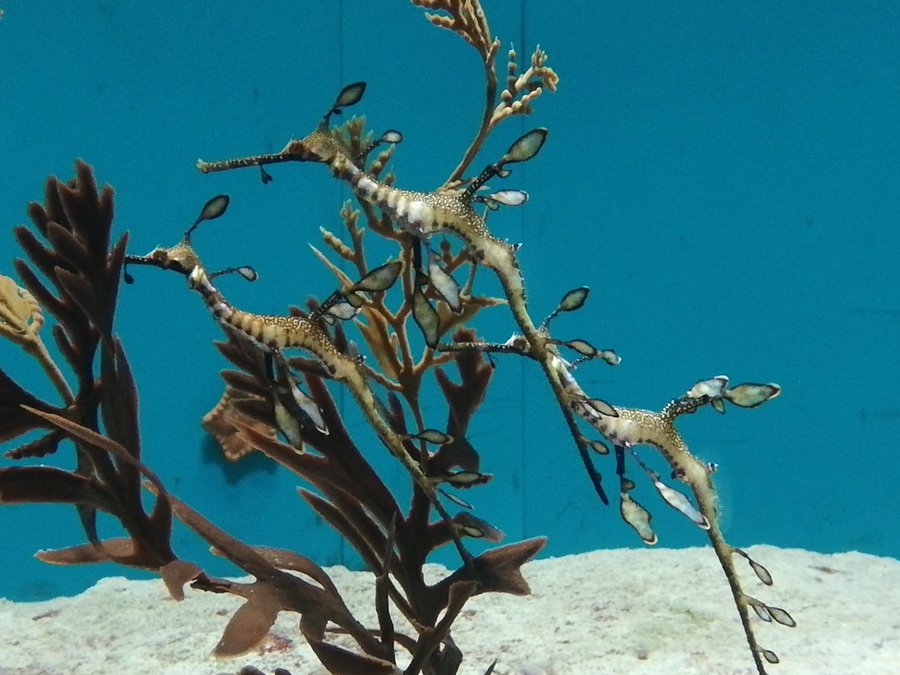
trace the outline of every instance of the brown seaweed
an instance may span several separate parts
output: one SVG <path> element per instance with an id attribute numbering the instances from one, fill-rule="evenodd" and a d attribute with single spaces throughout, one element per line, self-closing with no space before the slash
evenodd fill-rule
<path id="1" fill-rule="evenodd" d="M 108 186 L 98 191 L 91 169 L 82 162 L 76 162 L 76 177 L 66 184 L 53 177 L 47 180 L 44 206 L 33 202 L 28 209 L 36 232 L 20 225 L 13 232 L 30 262 L 17 258 L 13 264 L 25 286 L 22 290 L 7 282 L 5 296 L 15 295 L 32 307 L 33 317 L 28 330 L 20 330 L 14 340 L 42 365 L 63 400 L 55 404 L 37 399 L 0 370 L 0 440 L 7 441 L 39 429 L 45 434 L 6 453 L 12 460 L 55 454 L 66 431 L 47 422 L 48 414 L 96 432 L 121 445 L 137 461 L 141 453 L 137 416 L 137 392 L 123 346 L 112 331 L 121 269 L 128 237 L 124 235 L 111 245 L 110 230 L 113 218 L 113 192 Z M 37 553 L 39 559 L 59 565 L 106 561 L 155 570 L 176 559 L 170 545 L 172 513 L 163 495 L 148 514 L 142 504 L 140 475 L 133 465 L 77 438 L 73 440 L 77 468 L 71 471 L 41 466 L 0 468 L 0 504 L 63 502 L 75 505 L 87 539 L 85 545 Z M 40 341 L 37 329 L 44 318 L 33 302 L 57 320 L 51 333 L 76 383 L 71 386 Z M 96 517 L 98 510 L 118 518 L 128 537 L 102 541 L 97 534 Z M 7 333 L 15 326 L 6 319 Z M 94 366 L 99 359 L 99 374 Z"/>
<path id="2" fill-rule="evenodd" d="M 163 577 L 173 597 L 181 599 L 185 582 L 205 591 L 232 593 L 247 600 L 233 617 L 214 652 L 224 657 L 245 653 L 262 640 L 280 610 L 301 613 L 301 630 L 324 664 L 336 672 L 397 672 L 395 648 L 406 648 L 413 659 L 406 672 L 455 672 L 462 658 L 448 636 L 454 618 L 471 595 L 486 592 L 528 592 L 519 568 L 543 546 L 542 539 L 499 548 L 477 557 L 437 584 L 426 585 L 421 569 L 429 553 L 461 535 L 479 532 L 477 519 L 430 522 L 426 501 L 416 500 L 407 516 L 350 438 L 317 367 L 299 358 L 290 363 L 304 372 L 308 388 L 324 415 L 329 434 L 306 428 L 303 440 L 317 452 L 302 452 L 278 440 L 271 399 L 277 395 L 260 352 L 232 332 L 219 349 L 242 370 L 224 373 L 229 388 L 224 417 L 244 445 L 260 450 L 305 479 L 316 491 L 303 490 L 305 500 L 353 544 L 376 575 L 384 602 L 378 605 L 381 628 L 374 633 L 354 620 L 327 574 L 314 562 L 294 552 L 246 546 L 167 492 L 160 477 L 142 463 L 136 422 L 137 394 L 122 346 L 111 330 L 116 295 L 105 290 L 102 273 L 119 275 L 125 237 L 104 256 L 87 248 L 108 241 L 112 204 L 110 189 L 102 193 L 107 217 L 65 222 L 68 235 L 56 234 L 49 248 L 25 234 L 33 259 L 54 261 L 41 267 L 60 292 L 54 297 L 25 263 L 17 262 L 28 282 L 27 291 L 5 281 L 5 326 L 22 342 L 33 343 L 44 317 L 34 297 L 44 297 L 58 321 L 54 334 L 67 346 L 79 381 L 68 405 L 58 407 L 35 398 L 3 374 L 4 435 L 9 439 L 41 427 L 57 440 L 70 439 L 80 466 L 73 472 L 47 467 L 9 467 L 0 469 L 0 497 L 4 504 L 70 502 L 80 511 L 88 543 L 38 554 L 42 560 L 60 565 L 110 561 L 155 570 Z M 434 455 L 437 467 L 477 470 L 477 453 L 462 440 L 470 418 L 484 397 L 493 370 L 471 351 L 439 360 L 457 363 L 459 383 L 441 370 L 438 378 L 449 402 L 448 427 L 458 439 Z M 256 579 L 250 584 L 211 578 L 195 565 L 177 558 L 168 544 L 173 513 L 219 553 Z M 47 192 L 78 204 L 69 206 L 69 213 L 100 213 L 79 202 L 99 200 L 89 167 L 79 163 L 75 189 L 50 179 Z M 129 537 L 99 540 L 94 523 L 97 510 L 117 516 Z M 387 599 L 399 607 L 420 634 L 412 638 L 393 628 L 387 609 Z M 360 652 L 351 652 L 328 643 L 326 632 L 336 629 L 355 638 Z M 141 504 L 142 478 L 157 498 L 154 510 L 147 515 Z M 49 217 L 35 217 L 36 227 L 50 231 L 63 229 Z M 10 453 L 11 458 L 34 456 L 29 443 Z M 100 350 L 101 376 L 92 376 L 92 356 Z M 80 234 L 91 227 L 107 229 L 106 234 Z M 475 335 L 463 332 L 459 337 L 470 341 Z M 32 214 L 45 214 L 41 207 L 32 207 Z M 401 415 L 396 401 L 392 418 Z"/>

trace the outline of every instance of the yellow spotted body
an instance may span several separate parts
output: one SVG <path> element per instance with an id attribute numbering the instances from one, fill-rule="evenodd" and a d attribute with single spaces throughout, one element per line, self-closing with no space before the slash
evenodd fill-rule
<path id="1" fill-rule="evenodd" d="M 210 281 L 202 267 L 198 266 L 190 272 L 189 283 L 204 299 L 214 318 L 224 325 L 238 332 L 266 351 L 279 352 L 291 348 L 301 349 L 315 356 L 335 379 L 346 385 L 360 406 L 364 414 L 390 452 L 403 463 L 415 481 L 426 493 L 441 513 L 446 513 L 437 501 L 435 483 L 425 475 L 421 467 L 404 446 L 401 438 L 380 415 L 375 397 L 366 380 L 365 375 L 359 362 L 339 351 L 324 331 L 314 322 L 304 317 L 294 316 L 278 316 L 254 314 L 233 308 Z"/>
<path id="2" fill-rule="evenodd" d="M 630 447 L 642 445 L 649 445 L 659 450 L 682 480 L 692 487 L 712 489 L 708 468 L 691 454 L 684 440 L 674 425 L 675 416 L 689 412 L 689 408 L 695 409 L 703 405 L 698 401 L 675 400 L 671 402 L 659 413 L 638 409 L 616 407 L 617 417 L 606 415 L 594 415 L 588 421 L 611 442 L 616 445 Z M 713 514 L 703 512 L 711 521 L 715 519 L 715 492 L 709 492 L 712 498 Z"/>
<path id="3" fill-rule="evenodd" d="M 414 235 L 426 238 L 439 233 L 450 233 L 460 238 L 472 249 L 476 262 L 496 272 L 503 287 L 516 322 L 529 344 L 531 355 L 541 361 L 549 377 L 551 368 L 546 358 L 545 340 L 528 315 L 524 284 L 513 246 L 493 236 L 473 207 L 471 198 L 459 191 L 443 190 L 432 192 L 407 191 L 386 185 L 359 167 L 343 145 L 326 126 L 321 126 L 303 139 L 291 139 L 280 152 L 214 162 L 199 161 L 197 166 L 203 173 L 292 161 L 327 163 L 334 176 L 346 182 L 360 199 L 376 205 Z"/>
<path id="4" fill-rule="evenodd" d="M 572 408 L 615 445 L 627 447 L 646 445 L 656 448 L 665 458 L 677 478 L 691 489 L 699 511 L 709 523 L 707 534 L 730 586 L 748 643 L 760 672 L 765 672 L 760 656 L 761 650 L 750 624 L 748 596 L 743 591 L 733 560 L 733 547 L 727 543 L 719 526 L 717 497 L 711 478 L 711 468 L 695 457 L 673 424 L 679 414 L 692 412 L 706 403 L 703 399 L 682 399 L 674 399 L 659 413 L 638 409 L 616 407 L 617 417 L 585 413 L 575 404 Z"/>
<path id="5" fill-rule="evenodd" d="M 425 238 L 441 233 L 454 234 L 470 247 L 477 263 L 494 271 L 498 276 L 517 324 L 536 354 L 544 346 L 536 327 L 528 314 L 524 283 L 513 246 L 493 236 L 488 230 L 484 221 L 474 210 L 471 200 L 458 191 L 419 192 L 399 189 L 384 184 L 358 167 L 347 154 L 338 149 L 329 162 L 333 175 L 348 183 L 359 198 L 376 205 L 414 235 Z"/>
<path id="6" fill-rule="evenodd" d="M 271 351 L 281 351 L 291 348 L 296 348 L 311 352 L 322 364 L 333 365 L 334 359 L 345 360 L 345 356 L 339 352 L 319 326 L 306 318 L 297 316 L 279 316 L 254 314 L 239 310 L 222 311 L 220 304 L 217 314 L 214 310 L 214 316 L 222 323 L 243 333 L 260 346 Z"/>

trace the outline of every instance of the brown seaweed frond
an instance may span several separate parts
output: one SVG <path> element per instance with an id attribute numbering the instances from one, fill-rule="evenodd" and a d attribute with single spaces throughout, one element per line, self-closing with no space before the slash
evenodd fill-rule
<path id="1" fill-rule="evenodd" d="M 40 420 L 23 409 L 23 405 L 49 412 L 62 412 L 63 408 L 54 406 L 39 399 L 22 387 L 0 369 L 0 442 L 5 442 L 43 427 Z M 40 457 L 55 451 L 59 436 L 52 432 L 35 440 L 22 445 L 6 453 L 7 458 L 18 459 L 29 457 Z"/>
<path id="2" fill-rule="evenodd" d="M 110 249 L 110 232 L 113 216 L 113 191 L 108 185 L 98 192 L 91 168 L 79 161 L 76 165 L 76 179 L 67 184 L 53 178 L 48 179 L 45 192 L 45 205 L 33 203 L 29 206 L 29 214 L 41 238 L 22 225 L 14 229 L 16 239 L 33 264 L 56 289 L 55 296 L 38 278 L 33 270 L 23 261 L 15 260 L 15 266 L 26 287 L 42 306 L 59 320 L 71 342 L 91 344 L 89 332 L 94 331 L 104 338 L 111 336 L 121 265 L 127 239 L 124 235 Z"/>
<path id="3" fill-rule="evenodd" d="M 224 372 L 233 405 L 225 415 L 247 447 L 254 447 L 307 481 L 316 491 L 301 490 L 301 495 L 320 516 L 333 527 L 358 551 L 370 569 L 377 574 L 386 599 L 390 598 L 419 634 L 415 639 L 392 630 L 391 649 L 401 645 L 413 654 L 414 662 L 427 664 L 430 672 L 456 672 L 437 669 L 437 663 L 453 663 L 453 646 L 445 641 L 456 614 L 470 595 L 489 591 L 524 592 L 519 567 L 537 551 L 544 542 L 530 544 L 526 553 L 517 545 L 495 549 L 459 569 L 452 578 L 429 587 L 424 581 L 423 566 L 430 552 L 450 541 L 453 534 L 465 536 L 496 536 L 496 530 L 466 513 L 454 518 L 451 523 L 428 521 L 427 502 L 414 499 L 411 509 L 406 515 L 379 476 L 375 473 L 348 432 L 321 375 L 321 369 L 305 359 L 288 359 L 289 366 L 304 373 L 305 388 L 320 410 L 327 434 L 310 425 L 301 427 L 304 452 L 272 435 L 279 425 L 273 414 L 278 405 L 290 405 L 283 389 L 269 380 L 258 350 L 248 349 L 244 340 L 229 331 L 227 341 L 218 345 L 223 354 L 241 370 Z M 439 378 L 451 409 L 447 425 L 459 433 L 459 441 L 442 446 L 429 460 L 430 469 L 478 471 L 478 455 L 464 440 L 463 434 L 489 383 L 492 370 L 478 354 L 462 351 L 454 356 L 461 379 L 456 383 L 444 372 Z M 324 664 L 359 658 L 323 641 L 323 634 L 302 630 Z M 365 655 L 363 664 L 383 666 L 384 648 L 372 652 L 365 641 L 356 640 Z M 227 557 L 249 571 L 245 552 L 213 543 Z M 382 636 L 390 619 L 386 604 L 379 611 Z M 320 625 L 314 614 L 305 614 L 300 626 Z M 252 592 L 244 586 L 221 588 L 243 596 Z M 281 599 L 278 611 L 294 608 Z M 174 509 L 179 518 L 184 514 L 176 502 Z M 403 415 L 396 406 L 391 406 L 393 413 Z M 472 333 L 461 333 L 461 338 L 472 338 Z"/>
<path id="4" fill-rule="evenodd" d="M 166 491 L 157 475 L 120 444 L 89 429 L 57 415 L 30 410 L 71 437 L 109 454 L 133 468 L 149 481 L 149 487 L 156 496 L 157 504 L 173 510 L 178 518 L 213 546 L 216 551 L 256 578 L 255 582 L 248 584 L 210 578 L 196 566 L 173 558 L 159 560 L 156 566 L 174 597 L 183 599 L 183 584 L 191 582 L 194 587 L 209 591 L 231 593 L 245 598 L 246 602 L 231 618 L 214 652 L 217 656 L 235 656 L 251 650 L 262 641 L 280 611 L 294 611 L 302 614 L 301 628 L 315 650 L 321 641 L 326 627 L 330 621 L 354 637 L 369 656 L 359 662 L 386 664 L 390 655 L 372 633 L 354 619 L 327 574 L 309 559 L 291 552 L 251 547 L 233 538 Z M 146 565 L 150 553 L 143 548 L 141 540 L 107 540 L 99 546 L 86 546 L 40 553 L 41 559 L 58 564 L 67 564 L 113 560 L 122 564 Z M 69 491 L 72 500 L 89 501 L 95 508 L 116 514 L 114 507 L 88 485 L 61 481 L 62 476 L 44 471 L 42 477 L 57 499 Z M 158 533 L 167 543 L 169 534 L 167 527 Z M 299 573 L 311 579 L 312 583 L 289 572 Z M 378 672 L 359 668 L 352 672 Z M 347 652 L 346 659 L 352 659 L 353 653 Z"/>
<path id="5" fill-rule="evenodd" d="M 127 539 L 97 540 L 95 531 L 89 534 L 89 544 L 60 549 L 39 551 L 37 558 L 52 564 L 79 564 L 114 561 L 120 564 L 157 571 L 176 559 L 170 548 L 171 526 L 171 512 L 168 496 L 157 476 L 140 462 L 129 449 L 114 440 L 63 416 L 23 406 L 30 413 L 41 418 L 75 442 L 91 448 L 96 456 L 107 455 L 115 459 L 120 467 L 127 466 L 137 474 L 146 476 L 156 487 L 157 499 L 153 512 L 148 516 L 124 501 L 133 495 L 123 490 L 121 485 L 106 486 L 98 483 L 96 479 L 45 467 L 18 467 L 0 470 L 0 503 L 41 503 L 62 502 L 90 508 L 92 512 L 103 511 L 119 519 L 131 536 Z"/>
<path id="6" fill-rule="evenodd" d="M 5 467 L 0 470 L 0 503 L 64 502 L 75 505 L 88 542 L 84 545 L 39 554 L 43 561 L 66 564 L 113 560 L 124 564 L 155 569 L 175 558 L 168 543 L 172 516 L 164 500 L 158 500 L 150 514 L 145 512 L 141 499 L 140 473 L 134 464 L 94 443 L 102 437 L 136 460 L 140 457 L 136 388 L 123 347 L 112 331 L 120 275 L 127 236 L 112 244 L 113 192 L 109 186 L 98 189 L 90 166 L 77 161 L 75 179 L 67 183 L 51 177 L 46 182 L 44 205 L 33 203 L 28 207 L 35 231 L 22 226 L 15 228 L 16 239 L 31 263 L 18 259 L 13 262 L 25 288 L 6 278 L 0 278 L 0 336 L 8 338 L 37 359 L 64 401 L 60 407 L 37 399 L 0 369 L 0 441 L 7 441 L 37 429 L 45 434 L 6 453 L 11 460 L 54 454 L 64 437 L 73 441 L 77 466 L 72 472 L 48 467 Z M 38 330 L 48 317 L 53 317 L 52 335 L 78 385 L 72 388 L 41 342 Z M 129 537 L 100 542 L 96 525 L 97 510 L 116 516 Z"/>
<path id="7" fill-rule="evenodd" d="M 236 462 L 251 452 L 255 449 L 247 443 L 245 438 L 230 420 L 234 418 L 251 425 L 257 424 L 238 410 L 235 404 L 239 390 L 227 385 L 219 402 L 201 419 L 201 425 L 216 441 L 222 450 L 225 457 L 229 462 Z M 258 423 L 257 430 L 274 438 L 276 433 L 270 428 Z"/>
<path id="8" fill-rule="evenodd" d="M 217 347 L 239 370 L 222 371 L 227 385 L 227 404 L 216 412 L 235 434 L 230 441 L 259 450 L 309 482 L 317 492 L 302 490 L 303 498 L 354 547 L 379 578 L 385 594 L 420 633 L 419 642 L 397 635 L 397 643 L 431 664 L 454 661 L 449 642 L 432 654 L 452 622 L 454 603 L 471 594 L 496 590 L 523 592 L 518 565 L 524 562 L 516 547 L 502 547 L 460 569 L 452 581 L 429 587 L 424 581 L 423 566 L 431 552 L 459 536 L 478 537 L 497 542 L 503 534 L 466 512 L 448 521 L 431 522 L 429 504 L 417 491 L 407 514 L 374 470 L 346 429 L 325 382 L 321 365 L 304 358 L 288 358 L 285 365 L 303 375 L 304 389 L 319 410 L 326 433 L 313 424 L 298 424 L 303 445 L 280 438 L 278 412 L 292 409 L 290 387 L 294 377 L 270 379 L 262 353 L 233 331 L 226 330 L 228 340 Z M 361 306 L 357 325 L 380 367 L 403 383 L 399 390 L 419 430 L 424 426 L 417 395 L 422 377 L 432 368 L 448 405 L 445 442 L 427 458 L 428 474 L 440 479 L 459 479 L 459 487 L 474 486 L 490 478 L 479 472 L 479 455 L 464 437 L 471 418 L 482 402 L 494 370 L 481 354 L 470 350 L 413 360 L 406 320 L 410 316 L 409 300 L 403 299 L 400 310 L 390 311 L 384 292 L 372 294 Z M 368 272 L 358 211 L 343 209 L 349 244 L 331 232 L 324 235 L 326 246 L 345 259 L 352 260 L 361 276 Z M 397 432 L 410 436 L 410 452 L 421 453 L 407 429 L 406 414 L 398 399 L 391 396 L 385 411 Z M 334 272 L 345 293 L 353 280 L 317 252 L 321 260 Z M 452 362 L 456 365 L 460 380 L 456 382 L 437 364 Z M 348 341 L 340 324 L 336 325 L 334 343 L 347 349 Z M 454 338 L 463 341 L 475 340 L 475 332 L 458 330 Z M 457 582 L 473 583 L 469 592 L 463 593 Z M 411 259 L 413 241 L 402 241 Z M 423 652 L 421 639 L 427 634 L 430 646 Z M 389 621 L 386 609 L 380 614 L 382 623 Z M 310 302 L 310 312 L 317 313 L 318 303 Z"/>
<path id="9" fill-rule="evenodd" d="M 301 630 L 317 654 L 323 647 L 326 627 L 331 622 L 353 637 L 367 656 L 358 659 L 359 669 L 344 672 L 378 672 L 362 667 L 376 663 L 382 666 L 391 663 L 392 654 L 362 625 L 353 617 L 330 578 L 320 567 L 307 558 L 288 551 L 249 546 L 232 537 L 180 500 L 170 497 L 175 512 L 179 519 L 209 543 L 217 554 L 227 558 L 256 579 L 251 583 L 235 582 L 198 575 L 191 585 L 204 591 L 225 592 L 245 598 L 246 602 L 232 616 L 213 653 L 220 657 L 236 656 L 252 650 L 266 637 L 279 612 L 289 611 L 301 613 Z M 331 645 L 343 652 L 349 661 L 358 655 Z"/>

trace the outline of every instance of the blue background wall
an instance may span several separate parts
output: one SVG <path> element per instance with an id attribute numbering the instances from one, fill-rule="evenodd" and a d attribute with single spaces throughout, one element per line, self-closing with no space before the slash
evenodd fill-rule
<path id="1" fill-rule="evenodd" d="M 697 380 L 723 372 L 738 380 L 778 381 L 785 394 L 760 410 L 696 415 L 680 424 L 695 454 L 718 464 L 726 533 L 738 545 L 761 542 L 826 551 L 854 549 L 900 557 L 892 458 L 900 425 L 895 380 L 900 303 L 896 270 L 900 200 L 900 10 L 895 3 L 545 3 L 484 0 L 494 34 L 515 44 L 523 64 L 539 41 L 562 79 L 558 94 L 540 97 L 535 116 L 502 124 L 476 165 L 494 160 L 518 134 L 534 125 L 549 126 L 551 137 L 538 159 L 517 170 L 506 186 L 529 190 L 529 204 L 491 219 L 494 232 L 524 244 L 520 257 L 535 318 L 550 310 L 567 289 L 587 283 L 594 291 L 585 310 L 558 320 L 554 333 L 615 347 L 624 360 L 616 369 L 590 363 L 577 373 L 585 389 L 617 404 L 657 408 Z M 406 134 L 392 164 L 404 186 L 426 189 L 442 182 L 462 154 L 477 124 L 483 92 L 479 58 L 456 35 L 428 26 L 419 9 L 401 1 L 262 2 L 254 11 L 224 3 L 10 2 L 0 24 L 0 186 L 0 273 L 11 274 L 16 249 L 9 228 L 25 221 L 25 203 L 41 198 L 44 175 L 71 176 L 73 158 L 82 157 L 117 191 L 117 228 L 131 232 L 134 253 L 173 243 L 210 195 L 228 191 L 233 200 L 227 217 L 200 231 L 194 240 L 211 266 L 251 262 L 263 274 L 259 283 L 223 282 L 236 305 L 273 313 L 314 293 L 322 297 L 335 285 L 307 249 L 319 226 L 339 229 L 338 209 L 348 193 L 319 166 L 274 166 L 275 182 L 263 187 L 254 171 L 203 176 L 194 161 L 276 150 L 313 127 L 344 83 L 364 78 L 370 87 L 359 109 L 377 130 L 395 126 Z M 145 457 L 176 494 L 245 541 L 296 548 L 328 564 L 356 559 L 297 499 L 295 478 L 255 457 L 239 467 L 224 466 L 197 423 L 221 393 L 217 372 L 225 364 L 209 344 L 221 334 L 179 278 L 140 270 L 138 285 L 123 288 L 118 324 L 140 385 Z M 479 513 L 515 539 L 547 533 L 549 555 L 640 544 L 613 509 L 599 505 L 543 380 L 531 363 L 501 359 L 488 400 L 470 435 L 495 483 L 471 495 Z M 118 568 L 51 568 L 31 560 L 35 549 L 80 543 L 81 532 L 70 508 L 21 507 L 0 510 L 0 597 L 34 598 L 74 592 Z M 662 546 L 704 545 L 706 537 L 659 502 L 646 484 L 639 494 L 654 513 Z M 52 398 L 37 369 L 8 344 L 0 345 L 1 366 Z M 514 326 L 502 307 L 476 324 L 486 337 L 503 341 Z M 175 541 L 180 555 L 208 564 L 203 546 L 182 530 Z M 374 440 L 375 462 L 399 485 L 405 478 Z M 613 487 L 613 461 L 600 459 L 600 467 Z M 427 411 L 440 424 L 445 410 L 436 405 Z M 233 571 L 215 561 L 212 572 Z M 483 290 L 496 290 L 482 273 Z"/>

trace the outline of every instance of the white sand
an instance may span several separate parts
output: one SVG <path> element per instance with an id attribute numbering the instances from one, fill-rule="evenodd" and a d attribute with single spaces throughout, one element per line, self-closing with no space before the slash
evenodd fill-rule
<path id="1" fill-rule="evenodd" d="M 637 674 L 654 673 L 755 674 L 725 580 L 710 548 L 681 550 L 650 549 L 605 551 L 533 562 L 524 571 L 534 593 L 527 598 L 493 594 L 472 599 L 454 625 L 453 636 L 466 655 L 461 672 L 481 675 L 493 659 L 498 658 L 497 675 Z M 249 663 L 268 673 L 281 666 L 296 675 L 323 673 L 296 628 L 297 615 L 282 614 L 272 631 L 273 638 L 259 652 L 223 661 L 209 656 L 239 598 L 191 591 L 184 603 L 170 601 L 161 582 L 108 578 L 79 596 L 36 603 L 0 602 L 0 675 L 127 673 L 131 675 L 208 675 L 234 673 Z M 857 553 L 828 555 L 756 545 L 748 551 L 775 576 L 775 587 L 767 588 L 758 583 L 745 563 L 745 589 L 768 604 L 788 609 L 799 624 L 794 629 L 754 621 L 761 644 L 779 654 L 783 663 L 768 667 L 771 675 L 900 673 L 900 561 Z M 330 572 L 346 600 L 363 622 L 373 626 L 371 575 L 331 567 Z"/>

